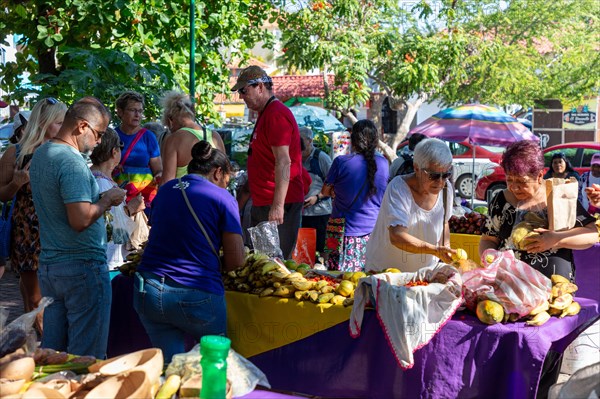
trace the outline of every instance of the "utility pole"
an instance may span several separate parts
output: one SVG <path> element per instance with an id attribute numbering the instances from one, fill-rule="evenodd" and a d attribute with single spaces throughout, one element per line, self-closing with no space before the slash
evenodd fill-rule
<path id="1" fill-rule="evenodd" d="M 189 90 L 190 99 L 193 106 L 195 103 L 195 0 L 190 0 L 190 53 Z"/>

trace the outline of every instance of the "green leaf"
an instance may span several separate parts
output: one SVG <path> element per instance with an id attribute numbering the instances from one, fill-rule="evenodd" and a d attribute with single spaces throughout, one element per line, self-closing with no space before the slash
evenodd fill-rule
<path id="1" fill-rule="evenodd" d="M 52 38 L 49 36 L 44 40 L 44 44 L 48 47 L 52 47 L 54 46 L 54 42 Z"/>

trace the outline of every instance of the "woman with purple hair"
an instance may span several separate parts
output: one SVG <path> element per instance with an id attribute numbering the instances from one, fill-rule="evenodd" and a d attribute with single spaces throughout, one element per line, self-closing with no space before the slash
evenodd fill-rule
<path id="1" fill-rule="evenodd" d="M 516 246 L 511 237 L 514 227 L 523 220 L 528 213 L 534 213 L 527 218 L 540 217 L 547 221 L 546 191 L 544 181 L 544 163 L 542 151 L 537 143 L 530 141 L 520 141 L 510 145 L 503 154 L 501 163 L 506 175 L 507 188 L 495 196 L 490 203 L 488 217 L 483 228 L 479 248 L 480 256 L 487 248 L 502 249 L 513 249 L 517 257 L 548 277 L 554 274 L 559 274 L 574 281 L 574 270 L 571 249 L 586 249 L 599 241 L 593 218 L 578 204 L 576 225 L 569 230 L 553 231 L 541 228 L 534 230 L 539 234 L 528 238 L 525 244 Z"/>

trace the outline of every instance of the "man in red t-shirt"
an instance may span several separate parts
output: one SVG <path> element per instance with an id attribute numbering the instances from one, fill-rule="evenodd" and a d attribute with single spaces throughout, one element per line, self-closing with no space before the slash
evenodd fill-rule
<path id="1" fill-rule="evenodd" d="M 295 245 L 300 224 L 304 198 L 304 190 L 302 178 L 302 159 L 299 130 L 294 117 L 290 110 L 273 95 L 272 80 L 261 67 L 251 66 L 242 71 L 231 91 L 237 91 L 248 107 L 259 114 L 249 145 L 247 169 L 250 193 L 253 203 L 251 211 L 251 225 L 255 226 L 262 221 L 277 221 L 281 248 L 285 259 L 290 258 Z"/>

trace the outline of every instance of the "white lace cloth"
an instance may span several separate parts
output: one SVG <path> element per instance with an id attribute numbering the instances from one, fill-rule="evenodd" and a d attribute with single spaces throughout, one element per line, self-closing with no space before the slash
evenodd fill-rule
<path id="1" fill-rule="evenodd" d="M 414 273 L 382 273 L 361 279 L 355 292 L 355 299 L 350 318 L 350 335 L 355 338 L 359 336 L 365 307 L 369 301 L 376 305 L 375 309 L 386 338 L 400 367 L 404 369 L 412 368 L 414 361 L 413 352 L 428 343 L 450 318 L 461 304 L 462 300 L 461 292 L 462 280 L 459 272 L 452 266 L 441 263 L 433 267 L 421 269 Z M 405 287 L 408 282 L 418 280 L 430 282 L 425 286 Z"/>

